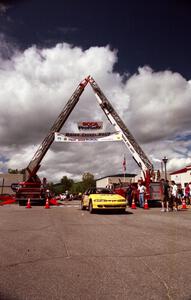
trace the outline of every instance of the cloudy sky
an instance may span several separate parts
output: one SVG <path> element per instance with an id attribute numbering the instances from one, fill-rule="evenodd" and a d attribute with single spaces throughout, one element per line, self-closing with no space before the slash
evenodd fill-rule
<path id="1" fill-rule="evenodd" d="M 191 163 L 191 44 L 190 40 L 191 30 L 191 6 L 187 0 L 173 1 L 169 0 L 153 1 L 118 0 L 113 4 L 106 0 L 91 2 L 87 1 L 69 0 L 39 1 L 35 0 L 5 1 L 0 0 L 0 101 L 1 105 L 0 116 L 0 172 L 6 172 L 8 168 L 26 168 L 35 152 L 59 114 L 81 80 L 90 74 L 94 78 L 156 168 L 160 167 L 160 160 L 165 156 L 169 158 L 168 169 L 173 171 Z M 78 181 L 84 172 L 91 172 L 97 178 L 111 174 L 121 173 L 124 153 L 127 161 L 127 172 L 134 173 L 140 172 L 124 144 L 107 142 L 108 143 L 79 144 L 53 143 L 41 164 L 39 175 L 56 182 L 66 175 Z M 77 132 L 77 121 L 102 120 L 104 124 L 104 131 L 112 129 L 99 106 L 91 88 L 87 86 L 78 103 L 61 132 Z"/>

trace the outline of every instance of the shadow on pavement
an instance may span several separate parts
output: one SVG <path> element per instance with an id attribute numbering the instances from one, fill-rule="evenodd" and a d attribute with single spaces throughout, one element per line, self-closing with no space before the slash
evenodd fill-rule
<path id="1" fill-rule="evenodd" d="M 161 208 L 161 201 L 148 201 L 148 204 L 150 208 L 156 208 L 154 207 L 158 208 Z"/>
<path id="2" fill-rule="evenodd" d="M 120 211 L 114 210 L 116 211 L 112 210 L 99 210 L 95 211 L 95 214 L 106 215 L 124 215 L 133 214 L 133 212 L 127 211 L 123 212 L 125 211 Z"/>
<path id="3" fill-rule="evenodd" d="M 0 292 L 0 299 L 3 300 L 18 300 L 20 299 L 16 296 L 13 297 L 7 294 L 6 296 L 4 293 Z"/>

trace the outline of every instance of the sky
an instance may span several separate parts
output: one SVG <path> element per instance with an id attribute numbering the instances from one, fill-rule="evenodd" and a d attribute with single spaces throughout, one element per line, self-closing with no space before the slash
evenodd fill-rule
<path id="1" fill-rule="evenodd" d="M 0 172 L 6 172 L 8 168 L 21 169 L 26 167 L 59 114 L 81 80 L 89 75 L 93 77 L 125 123 L 156 169 L 160 167 L 160 161 L 165 155 L 168 159 L 167 170 L 174 171 L 191 163 L 191 117 L 191 44 L 190 40 L 191 30 L 191 4 L 185 0 L 147 1 L 119 0 L 113 3 L 106 0 L 92 2 L 72 0 L 40 1 L 34 0 L 0 1 L 0 101 L 1 105 L 0 116 Z M 43 160 L 38 175 L 56 183 L 64 176 L 79 180 L 84 172 L 92 172 L 96 178 L 123 172 L 123 157 L 126 156 L 127 173 L 139 173 L 139 170 L 124 144 L 107 142 L 107 143 L 80 144 L 53 143 Z M 77 132 L 77 121 L 104 121 L 104 131 L 112 129 L 100 108 L 91 88 L 87 86 L 61 132 Z"/>

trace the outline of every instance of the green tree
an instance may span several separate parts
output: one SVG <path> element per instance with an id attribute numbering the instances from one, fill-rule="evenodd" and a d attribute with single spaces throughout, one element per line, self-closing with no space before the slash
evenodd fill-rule
<path id="1" fill-rule="evenodd" d="M 88 172 L 84 173 L 82 176 L 83 192 L 87 189 L 93 187 L 97 186 L 96 185 L 96 182 L 94 178 L 94 175 Z"/>
<path id="2" fill-rule="evenodd" d="M 60 183 L 61 183 L 63 191 L 64 193 L 66 190 L 70 190 L 74 182 L 73 180 L 68 178 L 67 176 L 63 176 L 63 178 L 62 178 Z"/>
<path id="3" fill-rule="evenodd" d="M 57 184 L 54 184 L 52 190 L 56 195 L 58 195 L 62 193 L 64 193 L 65 189 L 64 191 L 62 184 L 61 186 L 61 183 Z"/>
<path id="4" fill-rule="evenodd" d="M 83 183 L 81 182 L 74 182 L 71 188 L 71 192 L 74 194 L 77 194 L 85 192 L 84 191 Z"/>
<path id="5" fill-rule="evenodd" d="M 24 174 L 25 173 L 25 169 L 17 170 L 19 169 L 13 169 L 9 168 L 8 171 L 9 174 Z"/>

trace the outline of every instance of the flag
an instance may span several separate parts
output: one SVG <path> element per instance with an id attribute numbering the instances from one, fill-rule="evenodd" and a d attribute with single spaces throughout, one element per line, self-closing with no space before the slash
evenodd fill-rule
<path id="1" fill-rule="evenodd" d="M 123 164 L 123 171 L 126 172 L 126 159 L 124 155 Z"/>

